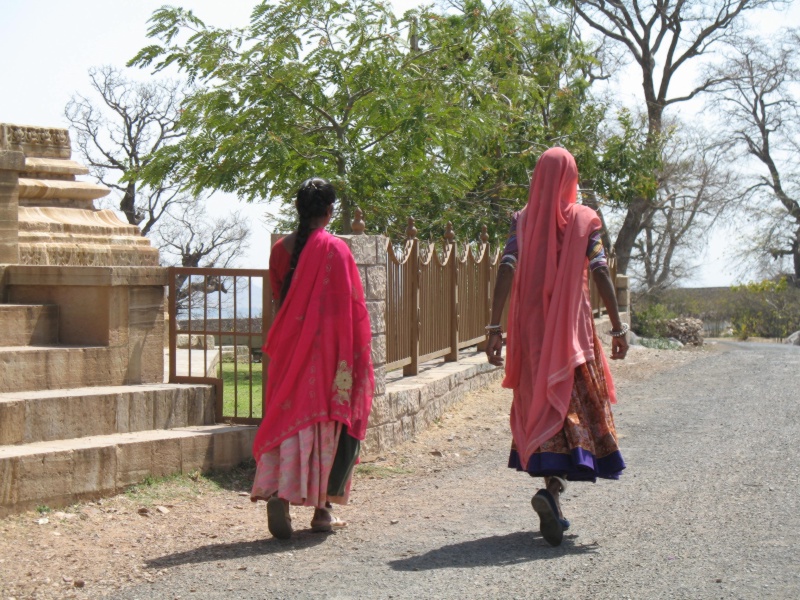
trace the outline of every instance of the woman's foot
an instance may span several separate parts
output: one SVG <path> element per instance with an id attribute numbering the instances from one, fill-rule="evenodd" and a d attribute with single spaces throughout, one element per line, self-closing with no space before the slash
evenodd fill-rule
<path id="1" fill-rule="evenodd" d="M 316 508 L 311 523 L 311 528 L 313 532 L 328 532 L 346 527 L 347 523 L 331 514 L 328 508 Z"/>
<path id="2" fill-rule="evenodd" d="M 289 508 L 289 502 L 283 499 L 274 496 L 267 501 L 268 528 L 271 534 L 276 538 L 282 540 L 287 540 L 291 538 L 292 532 L 291 518 Z"/>
<path id="3" fill-rule="evenodd" d="M 540 531 L 543 537 L 550 545 L 555 546 L 560 545 L 563 539 L 563 533 L 565 528 L 556 501 L 548 490 L 541 489 L 531 498 L 531 505 L 539 517 L 540 523 Z"/>
<path id="4" fill-rule="evenodd" d="M 557 508 L 558 516 L 562 523 L 563 529 L 567 530 L 570 524 L 568 520 L 564 518 L 563 511 L 560 502 L 560 495 L 565 491 L 566 481 L 560 478 L 554 477 L 549 477 L 545 479 L 546 489 L 550 494 L 555 502 Z"/>

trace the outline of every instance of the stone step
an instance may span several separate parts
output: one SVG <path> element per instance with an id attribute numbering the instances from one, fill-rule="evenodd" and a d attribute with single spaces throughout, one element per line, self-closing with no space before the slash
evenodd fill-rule
<path id="1" fill-rule="evenodd" d="M 140 385 L 16 392 L 0 394 L 0 446 L 142 431 L 214 424 L 214 387 L 208 385 L 161 384 Z"/>
<path id="2" fill-rule="evenodd" d="M 16 346 L 0 347 L 0 393 L 40 390 L 69 389 L 74 388 L 125 385 L 124 374 L 120 369 L 114 369 L 115 355 L 121 350 L 100 346 L 43 346 Z"/>
<path id="3" fill-rule="evenodd" d="M 0 304 L 0 346 L 20 346 L 54 344 L 58 342 L 58 307 L 52 304 L 42 305 Z"/>
<path id="4" fill-rule="evenodd" d="M 257 428 L 252 426 L 211 425 L 167 430 L 136 432 L 12 446 L 0 446 L 0 517 L 44 505 L 51 507 L 65 506 L 81 500 L 93 499 L 118 493 L 150 476 L 154 477 L 232 467 L 252 456 L 252 444 Z"/>

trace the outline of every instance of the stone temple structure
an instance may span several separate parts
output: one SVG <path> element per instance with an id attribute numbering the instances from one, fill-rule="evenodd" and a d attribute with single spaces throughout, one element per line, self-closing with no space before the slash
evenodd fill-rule
<path id="1" fill-rule="evenodd" d="M 0 124 L 0 515 L 44 504 L 54 506 L 118 491 L 146 476 L 235 465 L 249 455 L 254 428 L 214 425 L 214 387 L 164 384 L 164 321 L 166 269 L 159 266 L 159 253 L 135 227 L 120 220 L 113 211 L 96 209 L 94 201 L 110 193 L 106 187 L 78 179 L 89 170 L 71 159 L 70 137 L 66 129 Z"/>

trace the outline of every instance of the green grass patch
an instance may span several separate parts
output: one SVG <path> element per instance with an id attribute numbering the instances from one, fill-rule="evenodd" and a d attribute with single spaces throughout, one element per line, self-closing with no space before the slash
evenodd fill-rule
<path id="1" fill-rule="evenodd" d="M 367 463 L 356 465 L 355 472 L 358 476 L 378 478 L 390 478 L 400 475 L 411 474 L 413 471 L 403 468 L 378 465 L 373 463 Z"/>
<path id="2" fill-rule="evenodd" d="M 227 362 L 221 363 L 223 384 L 223 417 L 251 417 L 260 418 L 262 413 L 263 392 L 262 363 L 249 363 L 243 362 L 237 363 Z M 252 414 L 251 411 L 251 397 L 252 399 Z"/>
<path id="3" fill-rule="evenodd" d="M 223 490 L 236 491 L 246 491 L 251 488 L 255 472 L 255 462 L 251 459 L 233 468 L 203 474 L 198 471 L 194 471 L 187 474 L 176 474 L 164 477 L 155 477 L 149 476 L 139 483 L 126 489 L 125 494 L 130 500 L 143 506 L 151 506 L 177 500 L 196 498 L 198 495 L 219 492 Z"/>
<path id="4" fill-rule="evenodd" d="M 655 337 L 657 338 L 639 338 L 638 343 L 646 348 L 666 350 L 678 350 L 682 347 L 667 338 Z"/>

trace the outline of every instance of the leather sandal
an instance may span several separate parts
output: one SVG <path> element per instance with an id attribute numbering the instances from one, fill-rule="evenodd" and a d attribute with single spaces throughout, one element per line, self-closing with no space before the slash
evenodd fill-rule
<path id="1" fill-rule="evenodd" d="M 347 527 L 347 522 L 333 515 L 330 515 L 330 520 L 311 520 L 311 531 L 317 533 L 325 533 L 330 532 L 336 529 L 341 529 Z"/>
<path id="2" fill-rule="evenodd" d="M 282 499 L 274 496 L 267 501 L 268 529 L 275 539 L 286 540 L 291 539 L 292 533 L 291 517 L 289 513 L 288 504 Z"/>

